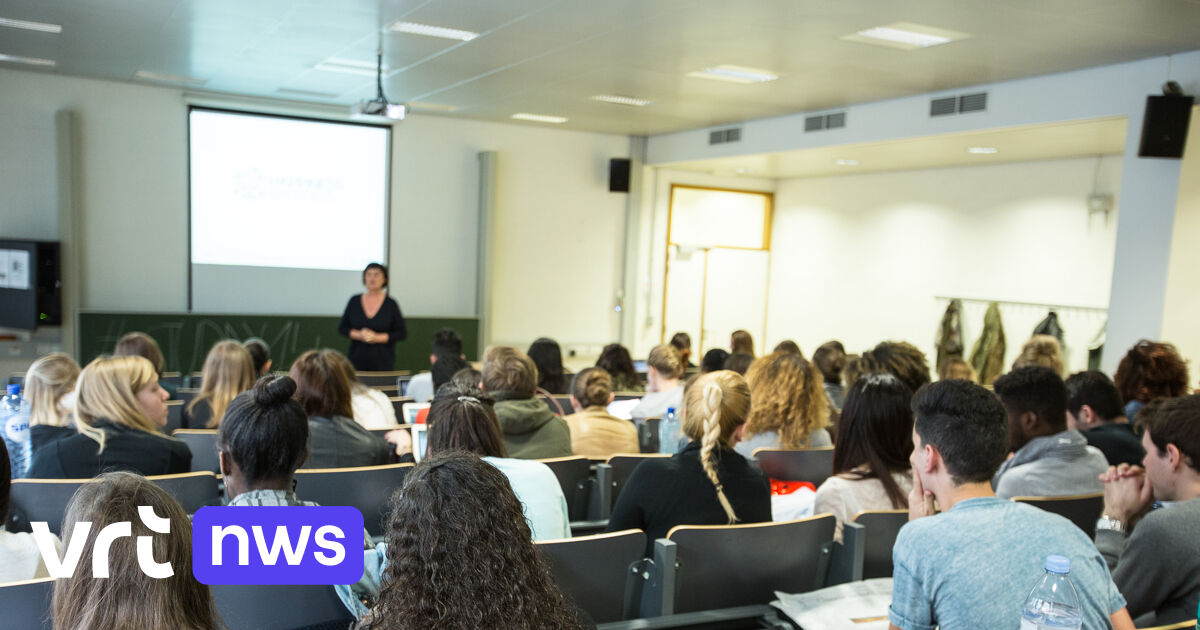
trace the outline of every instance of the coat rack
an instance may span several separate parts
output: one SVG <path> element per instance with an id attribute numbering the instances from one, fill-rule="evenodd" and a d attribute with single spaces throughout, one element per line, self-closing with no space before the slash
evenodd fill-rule
<path id="1" fill-rule="evenodd" d="M 965 303 L 971 303 L 988 304 L 995 302 L 1001 305 L 1009 305 L 1035 307 L 1058 311 L 1077 311 L 1106 314 L 1107 308 L 1088 306 L 1056 304 L 990 299 L 958 297 L 948 296 L 935 296 L 935 299 L 948 301 L 955 300 L 959 300 Z"/>

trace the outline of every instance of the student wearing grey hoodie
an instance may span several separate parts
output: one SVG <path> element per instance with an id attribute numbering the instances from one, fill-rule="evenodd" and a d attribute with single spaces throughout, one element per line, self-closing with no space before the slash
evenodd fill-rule
<path id="1" fill-rule="evenodd" d="M 992 482 L 996 495 L 1005 498 L 1021 496 L 1048 497 L 1098 493 L 1104 489 L 1098 477 L 1109 467 L 1106 458 L 1099 450 L 1088 445 L 1086 439 L 1079 431 L 1067 428 L 1067 390 L 1061 377 L 1052 368 L 1032 366 L 1014 370 L 994 381 L 994 389 L 1006 409 L 1008 418 L 1010 445 L 1014 453 L 993 476 Z"/>

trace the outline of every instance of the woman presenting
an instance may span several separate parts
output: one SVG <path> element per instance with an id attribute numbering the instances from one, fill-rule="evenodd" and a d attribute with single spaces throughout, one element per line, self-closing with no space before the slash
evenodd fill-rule
<path id="1" fill-rule="evenodd" d="M 384 292 L 388 282 L 387 267 L 378 263 L 371 263 L 363 270 L 363 283 L 367 290 L 362 294 L 353 296 L 348 302 L 339 324 L 339 333 L 351 339 L 348 357 L 357 371 L 394 371 L 395 343 L 404 340 L 407 335 L 404 319 L 398 304 Z"/>

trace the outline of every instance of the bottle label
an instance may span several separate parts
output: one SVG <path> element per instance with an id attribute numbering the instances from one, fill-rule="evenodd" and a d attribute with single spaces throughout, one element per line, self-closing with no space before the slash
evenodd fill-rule
<path id="1" fill-rule="evenodd" d="M 5 425 L 5 434 L 8 439 L 15 442 L 23 442 L 29 432 L 29 420 L 22 415 L 14 415 L 9 418 Z"/>

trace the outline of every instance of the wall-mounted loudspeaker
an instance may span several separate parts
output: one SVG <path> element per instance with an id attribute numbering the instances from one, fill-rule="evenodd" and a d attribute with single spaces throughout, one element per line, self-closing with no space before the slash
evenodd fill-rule
<path id="1" fill-rule="evenodd" d="M 615 158 L 610 159 L 609 170 L 609 192 L 629 192 L 630 188 L 630 182 L 631 160 L 623 158 Z"/>
<path id="2" fill-rule="evenodd" d="M 1138 157 L 1179 158 L 1183 157 L 1194 98 L 1190 96 L 1174 95 L 1148 96 L 1144 117 Z"/>

